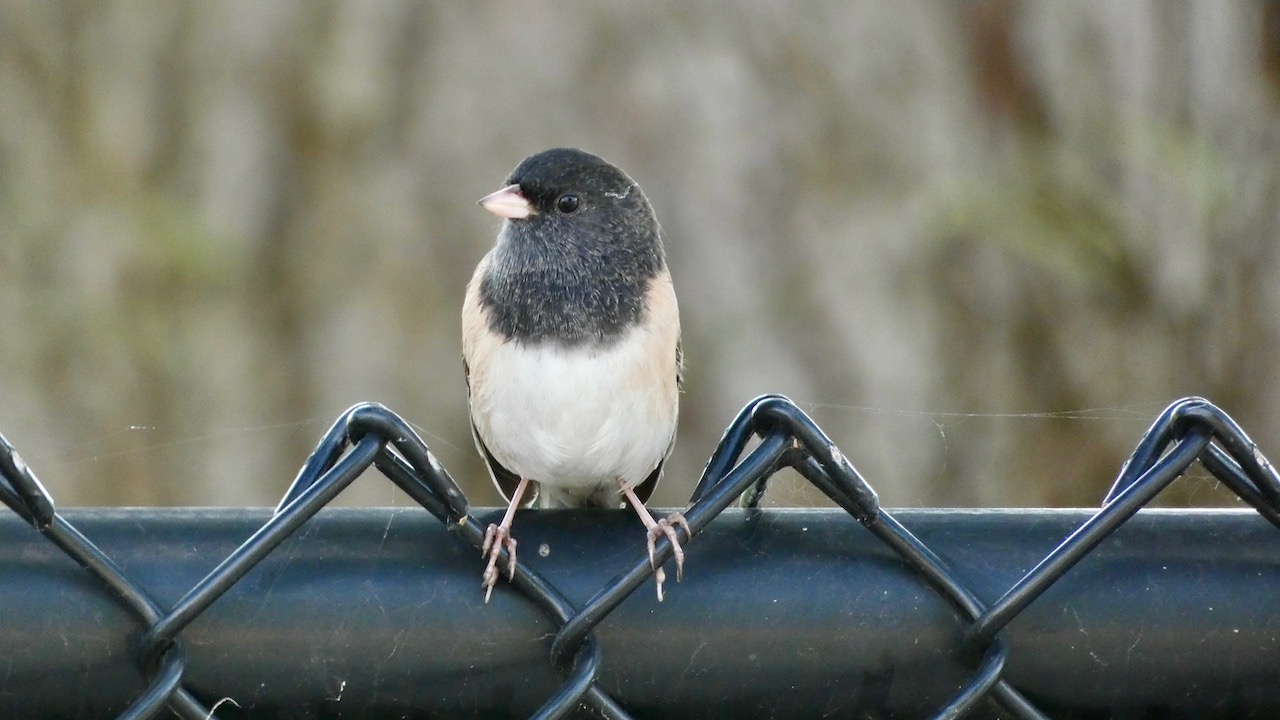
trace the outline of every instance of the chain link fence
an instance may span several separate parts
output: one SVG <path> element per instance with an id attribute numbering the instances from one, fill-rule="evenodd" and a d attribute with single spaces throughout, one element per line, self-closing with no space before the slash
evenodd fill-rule
<path id="1" fill-rule="evenodd" d="M 1148 612 L 1161 616 L 1175 607 L 1191 624 L 1231 610 L 1235 628 L 1213 630 L 1196 641 L 1206 653 L 1201 662 L 1241 676 L 1263 672 L 1275 653 L 1274 615 L 1266 614 L 1274 594 L 1239 602 L 1239 592 L 1254 593 L 1269 580 L 1280 537 L 1262 523 L 1227 522 L 1230 527 L 1140 517 L 1130 525 L 1142 531 L 1125 540 L 1142 550 L 1142 557 L 1156 557 L 1162 544 L 1177 543 L 1196 549 L 1221 545 L 1221 551 L 1204 558 L 1221 570 L 1219 579 L 1199 577 L 1194 604 L 1179 605 L 1170 598 L 1151 597 L 1152 581 L 1133 560 L 1111 560 L 1109 582 L 1077 584 L 1070 595 L 1053 597 L 1056 617 L 1075 616 L 1080 636 L 1047 633 L 1042 647 L 1011 653 L 1011 622 L 1033 614 L 1028 608 L 1062 580 L 1104 541 L 1197 461 L 1273 526 L 1280 527 L 1280 477 L 1251 440 L 1226 414 L 1201 398 L 1176 401 L 1159 416 L 1124 466 L 1097 513 L 1056 515 L 1051 522 L 1028 512 L 1023 523 L 999 521 L 987 529 L 1009 534 L 1003 545 L 1029 544 L 1036 533 L 1067 531 L 1053 549 L 1006 588 L 974 581 L 974 565 L 1019 565 L 1025 555 L 998 559 L 1000 543 L 986 535 L 981 555 L 969 548 L 980 512 L 958 520 L 919 517 L 907 524 L 879 506 L 876 494 L 827 436 L 799 408 L 781 396 L 764 396 L 747 405 L 732 423 L 712 455 L 684 513 L 695 536 L 707 529 L 707 546 L 717 548 L 717 561 L 697 553 L 698 542 L 689 543 L 691 573 L 719 568 L 733 548 L 710 522 L 735 504 L 745 505 L 746 521 L 778 526 L 775 549 L 752 537 L 753 562 L 784 564 L 789 574 L 753 582 L 742 565 L 718 595 L 712 579 L 687 594 L 672 592 L 664 606 L 646 608 L 647 630 L 611 636 L 609 657 L 623 665 L 642 667 L 646 677 L 630 680 L 607 668 L 602 624 L 624 616 L 634 622 L 638 611 L 620 607 L 652 574 L 639 531 L 609 513 L 573 513 L 567 528 L 564 514 L 533 512 L 522 524 L 531 534 L 560 532 L 554 556 L 518 563 L 510 587 L 530 604 L 512 604 L 507 584 L 500 585 L 492 608 L 481 605 L 478 559 L 463 563 L 459 541 L 424 544 L 419 560 L 448 566 L 431 586 L 404 584 L 403 573 L 377 578 L 351 569 L 362 567 L 349 531 L 341 542 L 320 543 L 307 535 L 337 521 L 313 517 L 368 468 L 375 467 L 466 544 L 479 549 L 486 521 L 473 515 L 464 494 L 407 423 L 382 406 L 362 403 L 344 413 L 319 442 L 277 508 L 207 574 L 177 598 L 155 592 L 156 561 L 147 566 L 147 548 L 133 548 L 126 563 L 107 553 L 61 513 L 12 446 L 0 437 L 0 500 L 92 576 L 50 595 L 57 602 L 9 609 L 34 620 L 8 637 L 39 632 L 39 613 L 71 598 L 107 599 L 133 616 L 138 633 L 116 656 L 129 657 L 145 682 L 115 716 L 132 719 L 163 716 L 165 709 L 185 719 L 253 717 L 374 717 L 370 704 L 340 703 L 347 683 L 336 675 L 322 712 L 297 693 L 281 706 L 245 707 L 190 664 L 192 637 L 209 638 L 190 627 L 198 619 L 215 617 L 218 602 L 244 604 L 248 596 L 256 609 L 244 632 L 260 639 L 259 651 L 270 655 L 270 627 L 307 633 L 295 620 L 351 624 L 353 652 L 361 652 L 361 625 L 350 616 L 327 619 L 307 607 L 325 604 L 323 595 L 270 601 L 277 585 L 248 575 L 272 561 L 304 566 L 314 575 L 334 574 L 329 592 L 362 594 L 368 614 L 402 618 L 394 609 L 407 607 L 434 629 L 452 626 L 453 633 L 439 633 L 435 669 L 446 676 L 405 679 L 395 673 L 397 644 L 381 648 L 376 670 L 428 688 L 451 682 L 478 696 L 453 708 L 387 704 L 389 717 L 463 716 L 508 698 L 517 706 L 528 699 L 529 687 L 550 687 L 532 718 L 560 718 L 583 712 L 609 718 L 672 716 L 660 701 L 639 699 L 627 683 L 661 692 L 664 686 L 653 679 L 685 676 L 708 641 L 690 649 L 686 642 L 700 631 L 693 618 L 715 631 L 767 638 L 776 650 L 776 657 L 751 657 L 738 681 L 741 694 L 769 687 L 745 674 L 751 667 L 765 674 L 771 665 L 800 663 L 821 684 L 823 668 L 831 671 L 831 687 L 843 690 L 828 697 L 825 714 L 847 717 L 881 717 L 890 706 L 917 708 L 924 699 L 931 703 L 916 714 L 936 718 L 1049 718 L 1047 708 L 1070 707 L 1072 672 L 1062 672 L 1054 697 L 1035 678 L 1018 674 L 1019 666 L 1053 667 L 1055 658 L 1036 654 L 1080 646 L 1104 665 L 1122 655 L 1105 637 L 1090 638 L 1080 617 L 1110 612 L 1115 623 Z M 1126 667 L 1152 668 L 1151 657 L 1134 659 L 1138 636 L 1123 667 L 1105 669 L 1132 685 L 1125 692 L 1148 690 L 1169 696 L 1148 700 L 1138 717 L 1196 717 L 1177 709 L 1193 696 L 1202 704 L 1220 690 L 1216 709 L 1230 718 L 1279 710 L 1280 700 L 1264 688 L 1251 696 L 1244 681 L 1205 689 L 1182 684 L 1176 667 L 1135 680 L 1125 675 Z M 459 603 L 500 630 L 511 625 L 513 613 L 537 609 L 553 635 L 534 652 L 546 659 L 528 664 L 529 647 L 510 647 L 510 661 L 477 679 L 475 665 L 450 665 L 444 660 L 469 658 L 465 637 L 482 635 L 473 627 L 457 627 Z M 858 655 L 871 647 L 788 644 L 791 624 L 816 623 L 810 630 L 835 627 L 841 620 L 874 633 L 883 626 L 888 643 L 925 645 L 937 667 L 899 668 Z M 770 477 L 784 467 L 796 469 L 869 532 L 835 531 L 833 512 L 792 515 L 758 510 Z M 907 622 L 926 614 L 933 625 L 950 623 L 954 632 L 940 633 L 866 614 L 866 602 L 892 591 L 905 597 L 898 614 Z M 211 550 L 197 545 L 176 520 L 149 535 L 152 555 L 178 548 L 190 558 L 203 559 Z M 854 595 L 833 592 L 831 567 L 856 568 L 865 566 L 894 569 L 889 575 L 867 576 Z M 582 576 L 595 575 L 627 545 L 634 545 L 634 560 L 628 568 L 598 585 L 582 587 Z M 701 705 L 683 699 L 688 717 L 718 715 L 743 706 L 711 698 Z M 757 715 L 794 716 L 783 695 L 754 699 Z M 21 715 L 23 695 L 34 688 L 9 686 L 0 673 L 0 703 Z M 105 538 L 129 516 L 89 516 L 79 524 Z M 1254 655 L 1222 656 L 1236 646 L 1222 643 L 1243 629 Z M 282 667 L 324 665 L 326 657 L 278 657 Z M 708 597 L 716 603 L 709 619 L 687 611 Z M 1162 642 L 1147 642 L 1158 649 L 1186 635 L 1164 627 Z M 657 543 L 657 562 L 671 559 L 672 546 L 664 539 Z M 770 594 L 776 608 L 767 616 L 747 614 L 758 609 Z M 69 658 L 84 639 L 62 635 Z M 1074 692 L 1097 703 L 1097 688 L 1079 687 Z M 71 670 L 52 663 L 48 671 L 88 674 L 82 664 Z M 850 659 L 860 660 L 861 676 L 850 681 Z M 24 568 L 22 552 L 10 556 L 6 566 Z M 1096 711 L 1071 717 L 1121 717 Z M 98 717 L 102 712 L 81 708 L 80 717 Z M 1213 597 L 1219 589 L 1226 599 L 1215 609 Z M 834 556 L 839 565 L 809 562 Z M 259 661 L 244 656 L 240 671 Z M 187 570 L 169 572 L 169 585 Z M 87 696 L 95 678 L 83 677 Z M 191 533 L 208 531 L 196 520 Z M 391 537 L 390 519 L 380 542 Z M 810 528 L 820 540 L 804 540 Z M 700 688 L 713 696 L 720 687 Z M 841 607 L 823 601 L 839 597 Z M 1195 532 L 1214 535 L 1197 541 Z"/>

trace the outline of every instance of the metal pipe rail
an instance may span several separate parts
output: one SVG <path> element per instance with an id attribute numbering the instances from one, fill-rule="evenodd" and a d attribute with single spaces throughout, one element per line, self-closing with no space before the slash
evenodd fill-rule
<path id="1" fill-rule="evenodd" d="M 1153 421 L 1095 512 L 937 513 L 887 511 L 869 484 L 811 418 L 783 396 L 765 395 L 748 403 L 724 432 L 685 508 L 684 544 L 696 535 L 705 575 L 689 582 L 683 602 L 659 607 L 633 596 L 675 549 L 664 537 L 646 558 L 631 522 L 615 513 L 533 513 L 521 526 L 522 542 L 536 545 L 539 564 L 517 561 L 500 606 L 475 602 L 475 556 L 494 511 L 474 515 L 463 492 L 405 420 L 381 405 L 362 402 L 341 415 L 320 440 L 273 512 L 85 511 L 64 515 L 11 444 L 0 435 L 0 501 L 15 514 L 5 576 L 0 637 L 9 660 L 0 680 L 0 717 L 101 717 L 146 720 L 167 712 L 184 719 L 509 716 L 556 720 L 589 711 L 610 720 L 641 717 L 812 716 L 968 718 L 1275 717 L 1280 709 L 1267 675 L 1275 665 L 1274 528 L 1280 528 L 1280 474 L 1229 415 L 1200 397 L 1175 401 Z M 1257 513 L 1138 513 L 1197 462 Z M 322 510 L 371 467 L 404 491 L 416 510 L 372 517 Z M 770 477 L 784 467 L 796 470 L 847 514 L 759 511 Z M 129 659 L 136 676 L 111 663 Z"/>
<path id="2" fill-rule="evenodd" d="M 704 527 L 687 549 L 686 577 L 659 604 L 650 592 L 633 593 L 594 630 L 604 658 L 595 682 L 636 718 L 774 717 L 924 717 L 946 702 L 971 676 L 978 661 L 962 651 L 970 621 L 891 549 L 842 510 L 728 510 Z M 561 683 L 547 659 L 558 626 L 540 609 L 504 582 L 486 607 L 479 586 L 481 559 L 447 526 L 417 509 L 323 509 L 182 630 L 186 666 L 182 686 L 222 718 L 529 717 Z M 1003 678 L 1052 718 L 1227 718 L 1280 717 L 1280 532 L 1253 510 L 1143 510 L 1021 611 L 1001 632 L 1009 648 Z M 0 514 L 0 718 L 110 717 L 122 712 L 147 684 L 134 662 L 143 636 L 134 617 L 93 577 L 16 515 Z M 61 512 L 161 606 L 170 607 L 271 517 L 270 510 L 78 509 Z M 989 606 L 1097 511 L 1085 510 L 900 510 L 891 515 L 940 558 L 982 603 Z M 518 518 L 523 560 L 579 607 L 642 554 L 643 538 L 632 517 L 621 511 L 531 511 Z M 965 717 L 1001 718 L 1000 707 L 986 699 Z M 472 509 L 473 517 L 487 524 L 499 511 Z"/>

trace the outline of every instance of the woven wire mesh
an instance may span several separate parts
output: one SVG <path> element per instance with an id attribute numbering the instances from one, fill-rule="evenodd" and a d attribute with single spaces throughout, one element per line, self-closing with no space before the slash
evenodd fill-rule
<path id="1" fill-rule="evenodd" d="M 1196 461 L 1276 527 L 1280 527 L 1280 476 L 1242 430 L 1223 412 L 1200 397 L 1177 401 L 1159 415 L 1121 470 L 1099 509 L 994 602 L 987 602 L 966 586 L 960 575 L 883 508 L 869 485 L 817 425 L 787 398 L 766 395 L 748 404 L 732 422 L 712 455 L 684 513 L 694 536 L 735 501 L 753 508 L 763 499 L 769 477 L 784 467 L 794 468 L 878 538 L 968 621 L 960 650 L 972 669 L 960 689 L 931 715 L 935 718 L 964 718 L 987 698 L 998 704 L 1003 716 L 1023 718 L 1048 717 L 1005 679 L 1010 648 L 1001 631 L 1036 599 Z M 118 718 L 154 718 L 165 708 L 189 720 L 217 717 L 216 708 L 205 707 L 182 683 L 187 661 L 181 632 L 371 465 L 465 541 L 478 549 L 483 541 L 482 524 L 472 516 L 464 494 L 408 424 L 383 406 L 361 403 L 340 416 L 311 454 L 269 520 L 173 605 L 163 608 L 104 552 L 56 512 L 53 501 L 11 445 L 0 436 L 0 500 L 96 578 L 110 595 L 136 618 L 140 633 L 135 660 L 148 685 Z M 597 682 L 604 657 L 594 630 L 653 573 L 646 553 L 638 553 L 635 562 L 583 603 L 575 605 L 551 581 L 519 561 L 511 584 L 558 625 L 548 658 L 562 682 L 533 717 L 559 719 L 584 706 L 606 718 L 629 718 L 628 712 Z M 663 538 L 655 550 L 658 564 L 670 560 L 674 548 Z"/>

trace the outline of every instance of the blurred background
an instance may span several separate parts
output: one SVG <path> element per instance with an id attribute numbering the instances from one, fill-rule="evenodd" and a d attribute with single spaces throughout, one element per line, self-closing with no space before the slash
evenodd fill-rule
<path id="1" fill-rule="evenodd" d="M 499 504 L 469 439 L 458 320 L 464 285 L 499 228 L 476 204 L 526 155 L 552 146 L 575 145 L 608 157 L 638 179 L 657 209 L 682 307 L 687 377 L 677 449 L 656 501 L 682 505 L 725 424 L 755 394 L 784 392 L 813 415 L 891 505 L 1019 506 L 1096 504 L 1150 420 L 1174 398 L 1203 394 L 1233 415 L 1274 460 L 1280 453 L 1280 2 L 1098 0 L 776 3 L 425 3 L 390 0 L 0 3 L 0 427 L 63 505 L 272 505 L 328 425 L 353 402 L 378 400 L 410 420 L 479 506 Z M 1166 503 L 1229 502 L 1202 470 L 1178 483 Z M 391 483 L 365 478 L 344 495 L 349 504 L 408 505 Z M 821 501 L 793 475 L 776 480 L 773 502 L 800 505 Z"/>

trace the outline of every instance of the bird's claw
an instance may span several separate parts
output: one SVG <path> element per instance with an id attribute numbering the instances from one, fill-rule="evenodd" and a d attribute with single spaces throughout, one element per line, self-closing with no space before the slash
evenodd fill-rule
<path id="1" fill-rule="evenodd" d="M 509 582 L 514 578 L 516 559 L 516 540 L 510 536 L 509 529 L 502 525 L 496 524 L 490 524 L 486 530 L 481 550 L 481 556 L 488 555 L 488 562 L 482 576 L 482 586 L 485 590 L 485 604 L 489 601 L 493 588 L 496 584 L 499 577 L 497 566 L 502 550 L 506 549 L 508 557 L 506 568 Z"/>
<path id="2" fill-rule="evenodd" d="M 675 512 L 666 518 L 659 520 L 647 531 L 647 548 L 651 567 L 654 571 L 657 595 L 659 601 L 663 601 L 663 594 L 662 587 L 665 580 L 665 573 L 662 568 L 657 565 L 655 555 L 657 538 L 664 536 L 670 541 L 677 567 L 677 582 L 682 581 L 684 553 L 677 536 L 676 527 L 683 528 L 687 538 L 693 534 L 687 521 L 681 513 Z"/>

